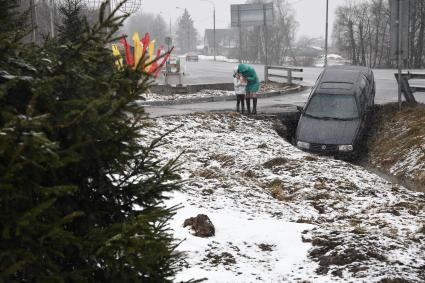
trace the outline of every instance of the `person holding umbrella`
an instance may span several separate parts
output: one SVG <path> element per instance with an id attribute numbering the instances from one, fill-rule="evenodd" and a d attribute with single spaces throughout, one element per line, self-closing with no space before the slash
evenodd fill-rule
<path id="1" fill-rule="evenodd" d="M 259 89 L 260 85 L 260 83 L 257 75 L 253 67 L 247 64 L 239 64 L 237 68 L 239 74 L 240 73 L 247 80 L 246 91 L 246 99 L 247 113 L 250 114 L 251 112 L 250 101 L 252 97 L 253 103 L 252 115 L 257 113 L 257 93 Z"/>

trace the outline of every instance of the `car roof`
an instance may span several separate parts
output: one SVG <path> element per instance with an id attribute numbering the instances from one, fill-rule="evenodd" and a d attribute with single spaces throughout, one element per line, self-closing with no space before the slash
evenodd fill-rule
<path id="1" fill-rule="evenodd" d="M 317 82 L 319 85 L 316 91 L 318 93 L 334 93 L 343 94 L 360 95 L 362 86 L 361 80 L 361 74 L 363 74 L 369 81 L 373 80 L 373 74 L 370 68 L 366 67 L 358 66 L 351 66 L 343 65 L 341 66 L 330 66 L 325 68 L 321 77 L 321 79 Z M 347 88 L 347 84 L 352 84 L 352 88 Z M 327 85 L 324 88 L 324 82 Z"/>
<path id="2" fill-rule="evenodd" d="M 325 69 L 322 77 L 321 82 L 337 82 L 356 83 L 359 78 L 359 73 L 363 74 L 368 78 L 371 73 L 370 69 L 366 67 L 356 66 L 330 66 Z"/>

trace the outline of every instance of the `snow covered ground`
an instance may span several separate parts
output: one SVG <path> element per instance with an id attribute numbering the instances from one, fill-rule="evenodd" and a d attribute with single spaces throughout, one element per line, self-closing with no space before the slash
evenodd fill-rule
<path id="1" fill-rule="evenodd" d="M 216 61 L 232 63 L 238 63 L 238 59 L 230 59 L 222 55 L 217 55 L 215 59 L 216 59 Z M 204 55 L 198 55 L 199 59 L 202 60 L 212 61 L 214 60 L 214 56 Z"/>
<path id="2" fill-rule="evenodd" d="M 271 122 L 256 120 L 236 114 L 197 114 L 186 116 L 163 117 L 153 120 L 153 124 L 143 130 L 150 137 L 156 137 L 176 127 L 182 126 L 165 138 L 167 143 L 158 150 L 159 155 L 166 160 L 177 157 L 183 151 L 180 175 L 184 181 L 182 190 L 173 194 L 171 199 L 166 205 L 182 204 L 183 208 L 179 210 L 170 223 L 177 239 L 185 240 L 178 249 L 187 253 L 187 264 L 177 277 L 176 281 L 192 278 L 206 278 L 208 282 L 377 282 L 386 278 L 398 278 L 408 280 L 398 282 L 425 282 L 425 194 L 412 192 L 402 187 L 396 186 L 361 168 L 342 161 L 318 157 L 298 150 L 277 135 Z M 215 226 L 215 236 L 207 238 L 194 237 L 188 228 L 183 228 L 184 220 L 199 214 L 207 214 Z"/>

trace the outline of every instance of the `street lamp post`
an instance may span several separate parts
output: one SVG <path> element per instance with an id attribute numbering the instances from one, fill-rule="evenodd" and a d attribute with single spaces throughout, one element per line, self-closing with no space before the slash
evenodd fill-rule
<path id="1" fill-rule="evenodd" d="M 213 49 L 214 61 L 216 61 L 216 16 L 215 3 L 209 0 L 200 0 L 206 2 L 207 2 L 213 5 Z"/>
<path id="2" fill-rule="evenodd" d="M 55 5 L 54 0 L 50 0 L 49 10 L 50 24 L 50 30 L 51 36 L 53 39 L 55 35 L 54 32 L 55 32 L 54 27 L 54 21 L 55 9 Z"/>
<path id="3" fill-rule="evenodd" d="M 36 30 L 37 20 L 37 10 L 35 5 L 35 0 L 30 0 L 29 3 L 30 7 L 31 25 L 32 30 L 31 35 L 31 40 L 34 44 L 37 40 L 37 34 Z"/>
<path id="4" fill-rule="evenodd" d="M 326 0 L 326 23 L 325 40 L 325 54 L 324 63 L 324 67 L 327 67 L 327 63 L 328 49 L 328 8 L 329 0 Z"/>

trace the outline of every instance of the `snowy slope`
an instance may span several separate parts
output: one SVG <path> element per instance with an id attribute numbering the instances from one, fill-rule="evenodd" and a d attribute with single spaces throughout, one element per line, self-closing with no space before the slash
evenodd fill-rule
<path id="1" fill-rule="evenodd" d="M 414 189 L 425 192 L 425 105 L 418 105 L 404 106 L 400 112 L 396 103 L 377 107 L 373 127 L 377 133 L 369 141 L 369 161 L 372 166 L 411 184 Z"/>
<path id="2" fill-rule="evenodd" d="M 181 177 L 185 180 L 182 191 L 174 193 L 167 206 L 181 203 L 183 207 L 172 220 L 171 225 L 177 238 L 186 239 L 178 249 L 187 253 L 187 265 L 177 276 L 176 281 L 192 278 L 207 278 L 207 282 L 378 282 L 384 278 L 402 278 L 412 282 L 425 282 L 425 268 L 425 194 L 408 191 L 392 184 L 356 166 L 341 161 L 317 157 L 298 150 L 278 136 L 273 129 L 272 123 L 252 119 L 234 114 L 199 114 L 155 119 L 154 125 L 145 129 L 147 135 L 156 137 L 176 127 L 182 126 L 165 138 L 169 142 L 158 150 L 164 160 L 177 157 L 183 151 Z M 209 216 L 216 228 L 216 236 L 208 238 L 199 238 L 192 235 L 190 230 L 183 228 L 184 220 L 202 213 Z"/>

